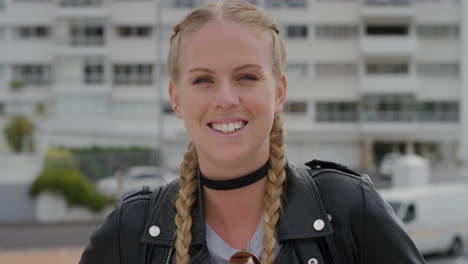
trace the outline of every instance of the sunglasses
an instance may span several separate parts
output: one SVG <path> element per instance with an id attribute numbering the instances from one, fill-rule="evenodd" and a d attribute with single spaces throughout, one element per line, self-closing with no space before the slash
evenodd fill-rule
<path id="1" fill-rule="evenodd" d="M 260 262 L 259 258 L 252 253 L 247 251 L 241 251 L 237 252 L 231 256 L 228 262 L 228 264 L 260 264 Z"/>

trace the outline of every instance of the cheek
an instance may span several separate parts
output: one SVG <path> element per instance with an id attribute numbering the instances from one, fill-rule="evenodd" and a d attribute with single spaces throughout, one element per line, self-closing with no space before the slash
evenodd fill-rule
<path id="1" fill-rule="evenodd" d="M 250 94 L 250 95 L 245 97 L 245 101 L 247 105 L 251 108 L 252 112 L 266 114 L 271 112 L 273 115 L 275 103 L 274 93 L 270 91 L 266 92 L 262 88 L 262 90 L 254 94 Z"/>
<path id="2" fill-rule="evenodd" d="M 181 105 L 184 117 L 186 123 L 189 122 L 198 122 L 198 120 L 202 117 L 202 113 L 206 110 L 209 104 L 207 98 L 196 93 L 190 93 L 188 92 L 181 96 Z"/>

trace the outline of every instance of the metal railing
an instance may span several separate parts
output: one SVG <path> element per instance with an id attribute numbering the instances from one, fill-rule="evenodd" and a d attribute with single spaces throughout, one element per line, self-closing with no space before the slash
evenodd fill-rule
<path id="1" fill-rule="evenodd" d="M 373 6 L 409 6 L 413 4 L 413 0 L 364 0 L 366 5 Z"/>
<path id="2" fill-rule="evenodd" d="M 62 7 L 93 7 L 102 6 L 103 2 L 103 0 L 60 0 L 59 5 Z"/>

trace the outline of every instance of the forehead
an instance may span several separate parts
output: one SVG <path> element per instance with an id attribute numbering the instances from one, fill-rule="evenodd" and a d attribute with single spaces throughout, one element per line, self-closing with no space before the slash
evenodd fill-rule
<path id="1" fill-rule="evenodd" d="M 225 20 L 217 21 L 209 23 L 197 30 L 188 34 L 181 43 L 181 51 L 179 59 L 179 66 L 182 74 L 187 71 L 195 67 L 207 67 L 215 70 L 219 70 L 235 68 L 244 64 L 258 64 L 265 68 L 271 68 L 271 46 L 266 33 L 247 25 Z"/>

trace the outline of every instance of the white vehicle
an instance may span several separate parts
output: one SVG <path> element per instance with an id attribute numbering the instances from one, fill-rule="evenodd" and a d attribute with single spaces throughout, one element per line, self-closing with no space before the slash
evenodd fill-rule
<path id="1" fill-rule="evenodd" d="M 407 231 L 422 254 L 433 253 L 446 253 L 452 255 L 458 255 L 462 253 L 464 248 L 465 243 L 468 243 L 468 184 L 443 184 L 441 185 L 428 185 L 419 187 L 387 189 L 378 191 L 382 196 L 392 207 L 397 215 L 404 223 Z"/>
<path id="2" fill-rule="evenodd" d="M 397 160 L 403 156 L 403 154 L 396 152 L 389 152 L 384 155 L 380 163 L 379 170 L 379 174 L 384 177 L 386 178 L 390 178 L 393 176 Z"/>
<path id="3" fill-rule="evenodd" d="M 148 186 L 152 189 L 176 178 L 178 175 L 169 172 L 163 173 L 160 168 L 156 167 L 148 166 L 135 166 L 128 169 L 127 173 L 122 173 L 120 176 L 117 172 L 115 175 L 101 179 L 96 184 L 98 190 L 107 195 L 118 197 L 130 191 L 140 190 L 144 186 Z"/>

